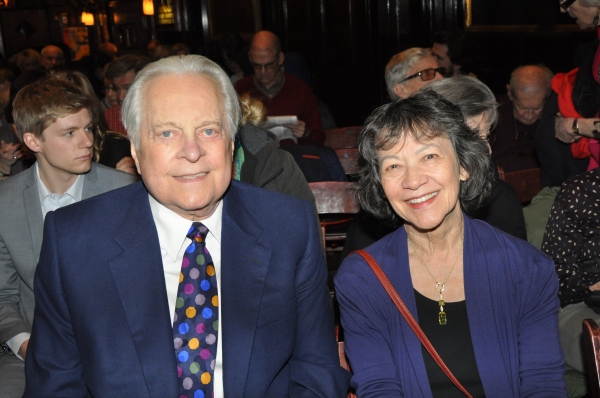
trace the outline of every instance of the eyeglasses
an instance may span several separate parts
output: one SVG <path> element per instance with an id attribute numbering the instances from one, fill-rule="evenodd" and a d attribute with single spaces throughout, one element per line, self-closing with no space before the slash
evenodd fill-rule
<path id="1" fill-rule="evenodd" d="M 402 83 L 406 81 L 420 76 L 421 80 L 424 81 L 428 81 L 434 79 L 435 77 L 436 72 L 443 76 L 447 70 L 443 67 L 439 67 L 437 68 L 430 68 L 420 71 L 419 72 L 409 76 L 401 81 L 399 82 Z"/>
<path id="2" fill-rule="evenodd" d="M 275 57 L 275 60 L 270 62 L 267 64 L 255 64 L 254 62 L 250 62 L 252 65 L 252 69 L 257 70 L 261 70 L 263 67 L 266 70 L 270 71 L 274 69 L 278 66 L 277 63 L 277 57 Z"/>
<path id="3" fill-rule="evenodd" d="M 559 6 L 565 11 L 567 11 L 570 6 L 576 1 L 574 0 L 560 0 L 559 2 Z"/>

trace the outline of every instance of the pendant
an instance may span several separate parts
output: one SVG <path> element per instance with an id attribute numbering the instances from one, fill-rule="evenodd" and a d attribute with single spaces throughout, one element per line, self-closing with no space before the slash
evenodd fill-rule
<path id="1" fill-rule="evenodd" d="M 443 299 L 443 292 L 445 287 L 445 283 L 442 283 L 436 282 L 436 289 L 440 295 L 438 302 L 440 309 L 440 311 L 438 315 L 438 319 L 439 325 L 443 325 L 442 326 L 447 324 L 447 317 L 445 312 L 444 311 L 445 302 Z"/>
<path id="2" fill-rule="evenodd" d="M 440 325 L 446 325 L 447 321 L 446 313 L 444 311 L 440 311 L 440 312 L 438 316 L 438 321 Z"/>

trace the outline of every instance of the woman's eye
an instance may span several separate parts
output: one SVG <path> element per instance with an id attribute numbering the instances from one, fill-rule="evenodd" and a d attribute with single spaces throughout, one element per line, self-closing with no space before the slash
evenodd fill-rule
<path id="1" fill-rule="evenodd" d="M 429 154 L 424 157 L 428 160 L 434 159 L 438 156 L 434 154 Z"/>

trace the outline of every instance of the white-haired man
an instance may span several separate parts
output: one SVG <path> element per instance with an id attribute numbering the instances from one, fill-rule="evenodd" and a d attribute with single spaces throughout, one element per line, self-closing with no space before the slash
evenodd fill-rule
<path id="1" fill-rule="evenodd" d="M 438 62 L 432 53 L 430 49 L 413 47 L 406 50 L 393 56 L 385 67 L 385 77 L 388 93 L 391 99 L 394 100 L 406 98 L 433 81 L 442 79 L 445 72 L 445 69 L 438 66 Z"/>
<path id="2" fill-rule="evenodd" d="M 48 216 L 35 286 L 38 302 L 26 366 L 27 378 L 26 397 L 53 396 L 87 396 L 188 397 L 345 396 L 349 378 L 339 366 L 326 285 L 327 271 L 320 245 L 319 234 L 311 203 L 231 180 L 233 143 L 240 115 L 238 98 L 226 74 L 213 62 L 198 55 L 165 58 L 149 65 L 137 75 L 123 104 L 123 120 L 132 143 L 132 153 L 143 182 Z"/>

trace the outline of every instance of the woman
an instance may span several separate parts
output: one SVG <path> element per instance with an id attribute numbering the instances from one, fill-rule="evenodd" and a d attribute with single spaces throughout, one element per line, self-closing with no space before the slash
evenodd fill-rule
<path id="1" fill-rule="evenodd" d="M 484 83 L 477 79 L 469 76 L 461 75 L 436 81 L 425 88 L 433 91 L 460 108 L 468 126 L 477 131 L 479 137 L 488 142 L 490 133 L 498 120 L 497 105 L 493 92 Z M 503 231 L 527 241 L 525 222 L 519 197 L 515 190 L 508 184 L 500 179 L 495 169 L 494 171 L 491 193 L 479 208 L 473 210 L 468 214 L 474 218 L 482 220 Z M 488 148 L 491 155 L 491 147 L 488 143 Z"/>
<path id="2" fill-rule="evenodd" d="M 492 92 L 484 83 L 472 77 L 460 75 L 430 83 L 425 89 L 434 91 L 455 105 L 459 107 L 468 125 L 476 131 L 482 139 L 487 140 L 491 130 L 496 123 L 498 115 L 496 109 L 498 105 Z M 501 230 L 521 239 L 527 239 L 523 213 L 518 195 L 512 187 L 503 181 L 494 173 L 491 193 L 480 207 L 471 211 L 468 215 L 484 221 Z M 349 227 L 346 241 L 344 245 L 342 256 L 344 258 L 351 252 L 368 246 L 396 229 L 388 225 L 383 221 L 361 211 L 354 219 Z"/>
<path id="3" fill-rule="evenodd" d="M 490 191 L 490 159 L 487 145 L 465 123 L 459 109 L 431 91 L 422 91 L 404 100 L 381 106 L 368 118 L 359 140 L 359 164 L 358 199 L 363 208 L 380 218 L 404 221 L 404 226 L 366 249 L 380 265 L 433 345 L 457 378 L 474 397 L 504 397 L 527 396 L 564 397 L 563 359 L 557 335 L 558 285 L 551 260 L 525 242 L 503 233 L 483 222 L 465 217 L 463 211 L 479 206 Z M 354 374 L 351 384 L 359 397 L 462 396 L 423 349 L 418 339 L 399 313 L 376 277 L 360 256 L 354 254 L 345 260 L 335 279 L 347 352 Z"/>
<path id="4" fill-rule="evenodd" d="M 600 48 L 597 40 L 587 46 L 582 46 L 579 67 L 567 73 L 557 73 L 552 81 L 552 88 L 554 92 L 549 98 L 545 106 L 535 140 L 536 151 L 542 168 L 542 186 L 559 186 L 569 178 L 596 167 L 600 162 L 600 145 L 596 139 L 600 132 Z M 600 0 L 563 0 L 559 3 L 561 12 L 569 14 L 581 29 L 597 29 L 600 18 Z M 558 142 L 554 138 L 563 142 Z"/>

